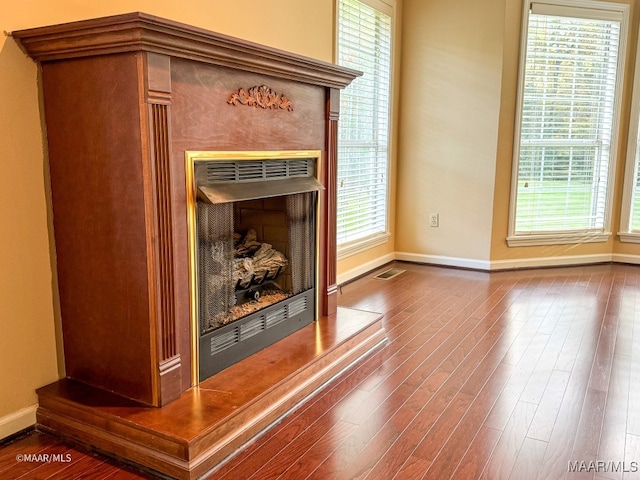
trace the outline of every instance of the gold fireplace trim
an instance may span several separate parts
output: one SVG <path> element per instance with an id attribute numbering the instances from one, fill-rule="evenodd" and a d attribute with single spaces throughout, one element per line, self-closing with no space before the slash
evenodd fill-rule
<path id="1" fill-rule="evenodd" d="M 322 150 L 287 150 L 285 151 L 185 151 L 185 157 L 188 251 L 190 314 L 191 366 L 191 386 L 199 384 L 199 335 L 198 312 L 197 246 L 196 219 L 197 188 L 195 180 L 195 166 L 196 162 L 215 161 L 267 161 L 286 160 L 300 158 L 316 158 L 315 178 L 319 181 L 319 176 L 322 169 Z M 320 254 L 320 229 L 316 227 L 315 268 L 316 285 L 314 315 L 316 322 L 319 318 L 320 290 L 319 286 Z M 320 218 L 320 202 L 316 201 L 316 223 Z"/>

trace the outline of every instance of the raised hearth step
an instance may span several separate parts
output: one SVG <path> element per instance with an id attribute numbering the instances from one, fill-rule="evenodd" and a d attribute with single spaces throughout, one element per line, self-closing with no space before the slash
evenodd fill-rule
<path id="1" fill-rule="evenodd" d="M 144 407 L 130 400 L 66 379 L 39 389 L 38 428 L 76 441 L 111 455 L 179 479 L 193 479 L 202 477 L 300 403 L 309 399 L 320 388 L 340 373 L 386 341 L 381 315 L 369 312 L 340 308 L 334 318 L 325 317 L 210 378 L 185 392 L 180 398 L 160 408 Z"/>

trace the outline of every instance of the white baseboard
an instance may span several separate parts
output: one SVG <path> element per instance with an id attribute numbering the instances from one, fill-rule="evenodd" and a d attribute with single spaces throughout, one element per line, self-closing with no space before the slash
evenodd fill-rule
<path id="1" fill-rule="evenodd" d="M 591 264 L 598 263 L 603 263 L 615 261 L 612 254 L 595 254 L 593 255 L 559 256 L 555 257 L 540 257 L 521 259 L 513 259 L 492 261 L 490 269 L 493 271 L 515 269 L 525 268 L 570 266 Z"/>
<path id="2" fill-rule="evenodd" d="M 640 256 L 624 254 L 603 254 L 585 255 L 542 257 L 488 261 L 473 259 L 401 252 L 395 252 L 395 260 L 419 263 L 487 271 L 495 271 L 526 268 L 571 266 L 612 262 L 632 264 L 640 264 Z"/>
<path id="3" fill-rule="evenodd" d="M 35 424 L 36 422 L 36 411 L 38 407 L 38 403 L 34 405 L 24 408 L 3 417 L 0 417 L 0 440 L 10 436 Z"/>
<path id="4" fill-rule="evenodd" d="M 489 261 L 480 260 L 465 258 L 443 256 L 435 255 L 419 254 L 404 252 L 396 252 L 395 255 L 396 260 L 407 261 L 418 263 L 473 269 L 478 270 L 491 270 L 491 265 Z"/>
<path id="5" fill-rule="evenodd" d="M 337 275 L 337 285 L 343 284 L 359 276 L 367 273 L 396 259 L 396 255 L 394 253 L 390 253 L 359 266 Z"/>
<path id="6" fill-rule="evenodd" d="M 622 254 L 613 254 L 612 262 L 613 261 L 619 263 L 636 264 L 640 264 L 640 256 L 636 255 Z"/>

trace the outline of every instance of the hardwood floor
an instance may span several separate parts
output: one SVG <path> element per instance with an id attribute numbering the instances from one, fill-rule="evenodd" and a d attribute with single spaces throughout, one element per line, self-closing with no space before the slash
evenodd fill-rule
<path id="1" fill-rule="evenodd" d="M 368 276 L 341 288 L 340 305 L 384 313 L 389 343 L 334 381 L 208 477 L 221 480 L 308 479 L 531 479 L 640 479 L 640 326 L 634 324 L 640 313 L 640 266 L 606 265 L 525 271 L 485 273 L 399 263 L 392 265 L 407 272 L 386 282 Z M 105 459 L 64 445 L 48 435 L 36 433 L 0 448 L 0 478 L 93 478 L 97 479 L 151 478 Z M 71 454 L 72 463 L 16 463 L 16 455 L 41 452 Z"/>
<path id="2" fill-rule="evenodd" d="M 8 480 L 13 479 L 32 480 L 51 479 L 122 480 L 151 479 L 155 477 L 129 467 L 120 462 L 68 445 L 53 436 L 44 433 L 32 431 L 32 432 L 17 438 L 0 448 L 0 478 Z"/>

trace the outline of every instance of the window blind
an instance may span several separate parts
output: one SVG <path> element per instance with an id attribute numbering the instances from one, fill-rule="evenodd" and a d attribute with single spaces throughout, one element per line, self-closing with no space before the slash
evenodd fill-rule
<path id="1" fill-rule="evenodd" d="M 528 27 L 521 115 L 517 188 L 515 214 L 515 234 L 527 234 L 578 231 L 603 231 L 605 227 L 616 97 L 617 72 L 621 25 L 608 11 L 602 20 L 594 18 L 593 10 L 589 10 L 586 19 L 561 15 L 530 13 Z M 572 9 L 572 14 L 577 14 L 580 9 Z"/>
<path id="2" fill-rule="evenodd" d="M 338 246 L 360 241 L 376 235 L 385 233 L 387 229 L 387 204 L 391 44 L 391 17 L 382 12 L 356 0 L 338 0 L 338 63 L 343 66 L 362 71 L 363 75 L 351 83 L 341 94 L 341 106 L 338 136 L 337 240 Z"/>
<path id="3" fill-rule="evenodd" d="M 631 207 L 629 231 L 633 232 L 640 232 L 640 134 L 635 142 L 635 160 Z"/>

